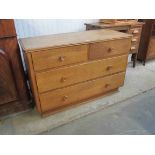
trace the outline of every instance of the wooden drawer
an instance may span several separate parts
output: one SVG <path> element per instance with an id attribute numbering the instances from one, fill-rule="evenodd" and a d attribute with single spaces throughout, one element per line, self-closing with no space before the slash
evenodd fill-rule
<path id="1" fill-rule="evenodd" d="M 129 30 L 129 34 L 131 34 L 135 36 L 142 34 L 141 33 L 142 28 L 132 28 Z"/>
<path id="2" fill-rule="evenodd" d="M 136 44 L 132 44 L 130 49 L 130 53 L 137 53 L 138 51 L 138 45 Z"/>
<path id="3" fill-rule="evenodd" d="M 130 52 L 130 47 L 131 45 L 129 39 L 118 39 L 120 40 L 115 40 L 102 42 L 90 44 L 89 51 L 89 59 L 92 60 L 105 58 L 118 55 L 123 54 L 128 54 L 129 50 Z"/>
<path id="4" fill-rule="evenodd" d="M 139 44 L 140 37 L 139 36 L 135 36 L 133 37 L 132 38 L 131 43 L 134 44 Z"/>
<path id="5" fill-rule="evenodd" d="M 78 46 L 75 46 L 59 48 L 48 50 L 37 52 L 33 52 L 32 55 L 33 62 L 34 66 L 34 70 L 37 71 L 41 70 L 46 69 L 52 68 L 65 65 L 71 64 L 79 62 L 83 62 L 87 60 L 87 45 L 82 45 Z"/>
<path id="6" fill-rule="evenodd" d="M 58 90 L 48 92 L 46 93 L 40 94 L 40 100 L 41 104 L 42 112 L 45 112 L 69 105 L 74 103 L 82 101 L 96 96 L 101 95 L 111 90 L 118 88 L 118 87 L 123 85 L 124 81 L 125 74 L 124 72 L 122 73 L 116 74 L 102 78 L 82 83 L 72 86 L 61 89 L 56 89 Z"/>
<path id="7" fill-rule="evenodd" d="M 117 57 L 100 60 L 78 64 L 71 66 L 67 66 L 60 68 L 51 70 L 44 72 L 36 73 L 36 77 L 38 89 L 40 93 L 54 89 L 55 89 L 67 86 L 73 84 L 100 77 L 114 73 L 115 73 L 127 70 L 126 69 L 127 61 L 127 55 L 122 55 L 124 56 L 119 56 Z"/>

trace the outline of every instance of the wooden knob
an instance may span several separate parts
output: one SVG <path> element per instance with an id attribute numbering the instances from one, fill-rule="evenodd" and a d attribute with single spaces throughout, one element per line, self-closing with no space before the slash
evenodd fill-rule
<path id="1" fill-rule="evenodd" d="M 138 40 L 134 38 L 133 40 L 132 38 L 132 42 L 136 42 Z"/>
<path id="2" fill-rule="evenodd" d="M 64 96 L 63 99 L 63 101 L 66 101 L 68 98 L 68 96 Z"/>
<path id="3" fill-rule="evenodd" d="M 131 50 L 135 50 L 136 48 L 137 47 L 133 46 L 132 45 Z"/>
<path id="4" fill-rule="evenodd" d="M 107 66 L 106 70 L 108 71 L 113 68 L 111 67 L 113 66 Z"/>
<path id="5" fill-rule="evenodd" d="M 108 53 L 112 52 L 113 49 L 112 48 L 108 48 Z"/>
<path id="6" fill-rule="evenodd" d="M 68 79 L 66 77 L 62 77 L 61 80 L 61 82 L 64 82 Z"/>
<path id="7" fill-rule="evenodd" d="M 110 85 L 111 84 L 105 84 L 105 88 L 108 88 Z"/>
<path id="8" fill-rule="evenodd" d="M 134 34 L 138 34 L 140 32 L 138 30 L 134 30 L 133 33 Z"/>
<path id="9" fill-rule="evenodd" d="M 65 58 L 64 56 L 60 56 L 59 59 L 60 62 L 62 62 L 66 59 Z"/>

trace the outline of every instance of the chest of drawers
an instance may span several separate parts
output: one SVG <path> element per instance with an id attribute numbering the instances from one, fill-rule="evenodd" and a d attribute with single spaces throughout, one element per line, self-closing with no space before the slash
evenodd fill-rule
<path id="1" fill-rule="evenodd" d="M 31 87 L 38 111 L 42 114 L 45 115 L 58 111 L 70 106 L 104 94 L 117 89 L 123 85 L 124 81 L 127 63 L 128 52 L 130 48 L 131 44 L 131 35 L 126 34 L 110 30 L 97 30 L 93 31 L 89 31 L 70 33 L 54 35 L 20 39 L 20 43 L 23 50 L 25 54 L 26 61 Z"/>

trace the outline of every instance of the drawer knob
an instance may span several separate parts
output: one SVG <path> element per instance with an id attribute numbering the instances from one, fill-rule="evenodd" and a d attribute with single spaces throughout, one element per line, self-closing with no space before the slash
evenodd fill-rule
<path id="1" fill-rule="evenodd" d="M 66 77 L 62 77 L 61 80 L 61 82 L 64 82 L 68 79 Z"/>
<path id="2" fill-rule="evenodd" d="M 110 85 L 111 84 L 105 84 L 105 88 L 108 88 Z"/>
<path id="3" fill-rule="evenodd" d="M 68 96 L 64 96 L 63 99 L 63 101 L 66 101 L 68 98 Z"/>
<path id="4" fill-rule="evenodd" d="M 138 30 L 134 30 L 133 33 L 134 34 L 138 34 L 140 32 Z"/>
<path id="5" fill-rule="evenodd" d="M 111 53 L 113 49 L 112 48 L 108 48 L 108 53 Z"/>
<path id="6" fill-rule="evenodd" d="M 136 42 L 138 40 L 134 38 L 133 40 L 132 38 L 132 42 Z"/>
<path id="7" fill-rule="evenodd" d="M 65 58 L 64 56 L 60 56 L 59 59 L 60 62 L 62 62 L 66 59 Z"/>
<path id="8" fill-rule="evenodd" d="M 137 48 L 133 46 L 132 48 L 131 46 L 131 50 L 135 50 Z"/>
<path id="9" fill-rule="evenodd" d="M 112 69 L 112 66 L 107 66 L 106 70 L 108 71 Z"/>

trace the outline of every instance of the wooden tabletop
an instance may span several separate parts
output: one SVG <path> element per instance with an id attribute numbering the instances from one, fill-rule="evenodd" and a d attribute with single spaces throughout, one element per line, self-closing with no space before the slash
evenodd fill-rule
<path id="1" fill-rule="evenodd" d="M 108 24 L 99 22 L 95 23 L 85 23 L 85 25 L 98 26 L 96 27 L 105 28 L 117 27 L 122 26 L 131 26 L 138 25 L 136 26 L 141 25 L 145 24 L 143 22 L 131 21 L 118 21 L 115 23 Z"/>
<path id="2" fill-rule="evenodd" d="M 22 47 L 25 51 L 30 52 L 36 50 L 53 48 L 63 46 L 69 46 L 81 44 L 86 44 L 101 41 L 105 41 L 112 40 L 116 39 L 127 38 L 131 37 L 131 35 L 115 31 L 111 30 L 89 30 L 91 31 L 87 31 L 68 33 L 58 34 L 42 36 L 34 37 L 19 39 L 19 41 Z"/>

